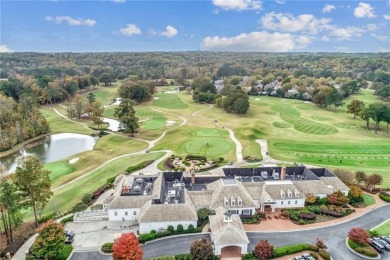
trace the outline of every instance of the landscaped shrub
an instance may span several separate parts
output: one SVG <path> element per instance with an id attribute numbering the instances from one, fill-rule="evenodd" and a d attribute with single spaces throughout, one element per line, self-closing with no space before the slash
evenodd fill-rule
<path id="1" fill-rule="evenodd" d="M 314 252 L 310 252 L 310 254 L 313 258 L 317 260 L 318 258 L 318 253 Z"/>
<path id="2" fill-rule="evenodd" d="M 244 260 L 257 260 L 257 259 L 253 254 L 253 252 L 250 252 L 246 254 L 241 258 Z"/>
<path id="3" fill-rule="evenodd" d="M 113 177 L 108 178 L 106 182 L 106 183 L 110 183 L 110 184 L 114 183 L 115 180 L 117 176 L 113 176 Z"/>
<path id="4" fill-rule="evenodd" d="M 341 213 L 336 212 L 329 210 L 325 209 L 321 209 L 321 213 L 327 215 L 332 216 L 337 218 L 345 216 Z"/>
<path id="5" fill-rule="evenodd" d="M 175 260 L 175 256 L 160 256 L 162 257 L 150 258 L 147 260 Z"/>
<path id="6" fill-rule="evenodd" d="M 113 248 L 113 243 L 106 243 L 101 246 L 101 251 L 105 253 L 112 253 L 113 251 L 112 246 Z"/>
<path id="7" fill-rule="evenodd" d="M 313 244 L 307 244 L 307 250 L 314 251 L 318 252 L 319 250 L 318 246 Z"/>
<path id="8" fill-rule="evenodd" d="M 88 205 L 81 202 L 77 204 L 71 209 L 71 212 L 79 212 L 83 211 L 88 208 Z"/>
<path id="9" fill-rule="evenodd" d="M 374 257 L 378 256 L 378 252 L 374 249 L 371 247 L 364 247 L 363 250 L 363 254 L 369 257 Z"/>
<path id="10" fill-rule="evenodd" d="M 379 197 L 383 200 L 387 202 L 390 202 L 390 195 L 387 195 L 383 192 L 382 191 L 379 195 Z"/>
<path id="11" fill-rule="evenodd" d="M 193 160 L 206 161 L 207 159 L 207 157 L 205 156 L 189 155 L 188 154 L 185 158 L 185 160 Z"/>
<path id="12" fill-rule="evenodd" d="M 61 252 L 58 256 L 55 257 L 55 260 L 67 260 L 71 253 L 73 249 L 73 246 L 71 245 L 65 245 Z"/>
<path id="13" fill-rule="evenodd" d="M 184 230 L 183 225 L 179 224 L 177 227 L 177 231 L 178 233 L 182 233 Z"/>
<path id="14" fill-rule="evenodd" d="M 193 225 L 191 223 L 188 227 L 188 232 L 192 233 L 193 231 L 194 233 L 195 229 Z"/>
<path id="15" fill-rule="evenodd" d="M 348 239 L 348 245 L 353 249 L 355 249 L 365 246 L 364 244 L 357 243 L 350 239 Z"/>
<path id="16" fill-rule="evenodd" d="M 175 260 L 192 260 L 192 255 L 190 254 L 177 254 L 179 255 L 175 255 Z"/>
<path id="17" fill-rule="evenodd" d="M 276 248 L 274 252 L 275 252 L 275 257 L 279 257 L 292 254 L 298 253 L 306 250 L 310 250 L 309 247 L 309 245 L 305 244 L 299 244 L 295 245 L 287 246 Z M 317 249 L 318 251 L 318 248 Z"/>
<path id="18" fill-rule="evenodd" d="M 364 250 L 362 247 L 358 247 L 354 249 L 354 251 L 360 254 L 363 254 Z"/>
<path id="19" fill-rule="evenodd" d="M 144 161 L 136 165 L 128 167 L 126 170 L 126 173 L 129 174 L 133 172 L 144 168 L 154 162 L 154 160 L 146 160 L 148 161 Z"/>
<path id="20" fill-rule="evenodd" d="M 161 231 L 157 232 L 156 237 L 157 238 L 159 238 L 169 236 L 173 233 L 167 230 L 165 231 Z"/>
<path id="21" fill-rule="evenodd" d="M 169 225 L 167 229 L 169 231 L 172 233 L 175 231 L 173 226 Z"/>
<path id="22" fill-rule="evenodd" d="M 321 250 L 320 249 L 319 254 L 324 260 L 331 260 L 331 256 L 330 255 L 327 251 L 323 250 Z"/>
<path id="23" fill-rule="evenodd" d="M 84 195 L 81 200 L 84 204 L 89 204 L 93 199 L 93 195 L 90 193 L 88 193 Z"/>
<path id="24" fill-rule="evenodd" d="M 92 197 L 93 199 L 97 199 L 100 195 L 104 193 L 105 189 L 102 187 L 99 188 L 95 191 L 92 193 Z"/>
<path id="25" fill-rule="evenodd" d="M 316 219 L 316 215 L 313 213 L 300 213 L 296 215 L 298 216 L 298 217 L 302 219 L 308 220 L 312 220 Z"/>
<path id="26" fill-rule="evenodd" d="M 63 224 L 67 224 L 65 223 L 72 222 L 73 221 L 74 215 L 70 215 L 72 216 L 69 216 L 65 218 L 63 218 L 60 222 Z"/>
<path id="27" fill-rule="evenodd" d="M 320 214 L 321 212 L 321 208 L 318 206 L 310 205 L 312 206 L 307 206 L 306 208 L 311 212 L 316 214 Z"/>
<path id="28" fill-rule="evenodd" d="M 56 214 L 54 213 L 52 213 L 41 217 L 38 221 L 40 222 L 38 223 L 42 223 L 46 222 L 51 219 L 55 219 Z"/>
<path id="29" fill-rule="evenodd" d="M 142 243 L 152 240 L 156 239 L 157 237 L 157 233 L 153 232 L 149 233 L 147 233 L 139 235 L 138 238 L 139 242 Z"/>

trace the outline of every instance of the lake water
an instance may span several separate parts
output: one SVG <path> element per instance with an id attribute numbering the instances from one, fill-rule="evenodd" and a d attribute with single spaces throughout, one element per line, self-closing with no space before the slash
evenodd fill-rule
<path id="1" fill-rule="evenodd" d="M 98 139 L 97 137 L 93 137 L 86 135 L 77 134 L 69 133 L 63 133 L 59 134 L 55 134 L 47 137 L 37 144 L 30 148 L 20 150 L 19 154 L 15 154 L 5 158 L 0 159 L 0 161 L 6 165 L 8 171 L 13 172 L 16 168 L 22 157 L 26 155 L 33 155 L 37 157 L 43 164 L 65 159 L 66 158 L 75 154 L 83 152 L 88 150 L 92 150 Z"/>

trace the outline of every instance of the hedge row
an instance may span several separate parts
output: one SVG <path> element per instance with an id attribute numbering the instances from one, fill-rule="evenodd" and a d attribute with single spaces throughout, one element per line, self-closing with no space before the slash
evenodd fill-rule
<path id="1" fill-rule="evenodd" d="M 327 215 L 338 218 L 341 217 L 345 216 L 344 215 L 344 214 L 329 210 L 325 209 L 321 209 L 321 213 Z"/>
<path id="2" fill-rule="evenodd" d="M 331 256 L 330 255 L 327 251 L 321 250 L 320 249 L 319 254 L 324 260 L 331 260 Z"/>
<path id="3" fill-rule="evenodd" d="M 129 174 L 138 170 L 140 170 L 153 163 L 155 161 L 153 160 L 146 160 L 148 161 L 144 161 L 136 165 L 128 167 L 126 170 L 126 173 Z"/>
<path id="4" fill-rule="evenodd" d="M 202 227 L 200 227 L 194 228 L 193 225 L 189 225 L 189 229 L 185 230 L 181 227 L 183 226 L 179 224 L 177 230 L 174 230 L 174 229 L 170 227 L 165 231 L 161 231 L 157 232 L 153 230 L 149 233 L 139 234 L 138 239 L 140 243 L 144 243 L 148 241 L 155 240 L 155 239 L 169 236 L 174 235 L 189 233 L 199 233 L 202 231 Z"/>
<path id="5" fill-rule="evenodd" d="M 317 251 L 319 250 L 317 246 L 316 245 L 308 244 L 297 244 L 295 245 L 287 246 L 276 248 L 274 252 L 275 257 L 280 257 L 284 256 L 301 252 L 307 250 L 313 251 Z"/>
<path id="6" fill-rule="evenodd" d="M 390 202 L 390 195 L 386 195 L 388 194 L 384 192 L 381 192 L 379 195 L 379 197 L 383 200 L 387 202 Z"/>
<path id="7" fill-rule="evenodd" d="M 367 244 L 360 244 L 355 242 L 350 239 L 348 239 L 348 245 L 355 251 L 360 254 L 366 255 L 366 256 L 370 257 L 374 257 L 378 256 L 378 253 L 371 247 Z"/>

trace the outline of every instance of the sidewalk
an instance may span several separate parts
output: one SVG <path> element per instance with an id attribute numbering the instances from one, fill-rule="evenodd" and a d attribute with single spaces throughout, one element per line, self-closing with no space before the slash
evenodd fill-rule
<path id="1" fill-rule="evenodd" d="M 26 256 L 25 252 L 29 251 L 30 248 L 34 242 L 36 237 L 37 237 L 37 234 L 35 234 L 26 241 L 19 249 L 12 258 L 12 259 L 19 260 L 24 260 Z"/>
<path id="2" fill-rule="evenodd" d="M 356 212 L 349 215 L 341 218 L 337 218 L 329 221 L 320 222 L 311 224 L 299 225 L 295 224 L 289 219 L 276 219 L 273 217 L 279 213 L 271 214 L 272 219 L 263 220 L 258 224 L 244 224 L 244 229 L 248 232 L 271 231 L 275 232 L 280 231 L 288 231 L 305 230 L 326 227 L 331 226 L 349 221 L 354 219 L 378 207 L 388 204 L 379 198 L 379 194 L 374 194 L 376 195 L 372 195 L 375 199 L 376 203 L 367 207 L 363 208 L 354 208 Z"/>

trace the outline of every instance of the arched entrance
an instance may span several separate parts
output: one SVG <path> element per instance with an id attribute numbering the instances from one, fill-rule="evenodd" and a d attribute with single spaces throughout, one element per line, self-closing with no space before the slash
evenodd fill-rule
<path id="1" fill-rule="evenodd" d="M 233 259 L 231 260 L 238 258 L 236 259 L 241 259 L 241 248 L 240 246 L 236 246 L 232 245 L 233 246 L 227 246 L 222 248 L 221 251 L 221 259 Z"/>

